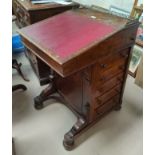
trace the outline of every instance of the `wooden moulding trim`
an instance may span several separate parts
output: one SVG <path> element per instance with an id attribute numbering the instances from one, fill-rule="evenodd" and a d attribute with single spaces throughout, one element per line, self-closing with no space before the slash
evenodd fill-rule
<path id="1" fill-rule="evenodd" d="M 42 52 L 40 49 L 35 46 L 30 42 L 22 36 L 21 35 L 22 39 L 22 40 L 25 46 L 38 57 L 43 61 L 50 67 L 60 75 L 63 77 L 64 77 L 63 70 L 62 71 L 62 66 L 52 59 L 47 55 L 45 54 L 47 53 Z"/>

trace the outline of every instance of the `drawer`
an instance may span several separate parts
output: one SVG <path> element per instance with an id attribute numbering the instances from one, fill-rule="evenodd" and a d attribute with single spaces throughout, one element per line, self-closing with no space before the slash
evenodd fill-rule
<path id="1" fill-rule="evenodd" d="M 125 66 L 126 68 L 125 64 L 121 64 L 123 65 L 115 66 L 107 70 L 103 73 L 99 73 L 97 74 L 96 72 L 96 76 L 93 80 L 93 85 L 98 87 L 103 85 L 110 80 L 112 80 L 112 78 L 114 78 L 121 74 L 124 74 L 125 72 Z"/>
<path id="2" fill-rule="evenodd" d="M 95 108 L 102 106 L 102 105 L 115 96 L 120 94 L 122 86 L 121 84 L 113 88 L 109 91 L 95 98 L 95 102 L 96 100 L 94 107 Z"/>
<path id="3" fill-rule="evenodd" d="M 105 70 L 113 66 L 114 65 L 116 65 L 119 61 L 123 61 L 127 59 L 129 55 L 129 49 L 125 49 L 125 50 L 118 52 L 115 54 L 109 55 L 111 56 L 101 58 L 98 62 L 97 64 L 99 65 L 97 67 L 100 69 L 104 69 Z"/>
<path id="4" fill-rule="evenodd" d="M 104 93 L 105 93 L 111 89 L 117 86 L 117 85 L 121 85 L 123 83 L 124 73 L 120 73 L 119 75 L 113 78 L 102 84 L 102 83 L 99 85 L 94 86 L 95 97 L 96 96 L 98 96 Z"/>
<path id="5" fill-rule="evenodd" d="M 119 100 L 120 96 L 118 95 L 109 100 L 104 104 L 96 109 L 95 110 L 95 116 L 96 118 L 102 115 L 107 112 L 111 109 L 117 104 L 119 103 Z"/>
<path id="6" fill-rule="evenodd" d="M 122 52 L 121 53 L 110 56 L 107 58 L 103 58 L 98 61 L 95 65 L 93 71 L 93 83 L 95 83 L 95 85 L 99 85 L 103 84 L 103 83 L 117 75 L 125 70 L 127 61 L 128 60 L 127 57 L 128 59 L 129 50 L 126 50 Z"/>
<path id="7" fill-rule="evenodd" d="M 106 82 L 107 81 L 121 73 L 125 71 L 126 67 L 125 63 L 126 65 L 126 61 L 125 60 L 122 64 L 118 64 L 115 66 L 109 69 L 104 72 L 100 72 L 100 73 L 98 77 L 99 81 L 102 83 Z"/>

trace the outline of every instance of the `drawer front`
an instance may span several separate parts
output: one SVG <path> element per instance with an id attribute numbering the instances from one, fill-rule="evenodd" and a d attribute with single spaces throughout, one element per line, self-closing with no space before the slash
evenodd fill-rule
<path id="1" fill-rule="evenodd" d="M 120 61 L 123 61 L 127 59 L 129 55 L 129 49 L 125 49 L 125 50 L 118 52 L 114 54 L 110 55 L 106 57 L 101 58 L 98 62 L 98 66 L 96 66 L 100 68 L 98 69 L 104 69 L 104 70 L 109 68 L 115 65 Z"/>
<path id="2" fill-rule="evenodd" d="M 118 85 L 121 85 L 123 83 L 124 77 L 124 73 L 120 73 L 119 75 L 113 78 L 102 84 L 94 86 L 93 91 L 95 95 L 95 97 L 100 96 L 100 95 L 105 93 Z"/>
<path id="3" fill-rule="evenodd" d="M 119 95 L 120 94 L 122 85 L 121 84 L 115 87 L 109 91 L 95 98 L 95 103 L 94 107 L 95 109 L 101 106 L 107 102 L 109 100 L 117 95 Z"/>
<path id="4" fill-rule="evenodd" d="M 93 83 L 95 86 L 99 86 L 104 84 L 105 83 L 109 80 L 117 76 L 122 73 L 124 73 L 125 69 L 125 64 L 126 62 L 123 63 L 123 64 L 116 66 L 113 67 L 103 72 L 97 73 L 96 72 L 96 77 L 92 80 L 94 80 Z"/>
<path id="5" fill-rule="evenodd" d="M 117 104 L 118 104 L 119 100 L 119 95 L 116 96 L 109 100 L 104 104 L 96 109 L 95 110 L 95 118 L 96 118 L 102 115 L 107 112 L 111 109 Z"/>
<path id="6" fill-rule="evenodd" d="M 92 81 L 95 85 L 99 86 L 103 84 L 107 81 L 121 73 L 124 72 L 128 58 L 129 54 L 129 50 L 128 49 L 124 51 L 119 53 L 119 54 L 112 55 L 106 58 L 101 58 L 96 64 L 93 70 L 93 76 Z"/>
<path id="7" fill-rule="evenodd" d="M 98 74 L 99 76 L 98 77 L 101 82 L 104 82 L 112 78 L 125 70 L 125 67 L 126 61 L 124 60 L 125 61 L 121 61 L 109 69 L 104 71 L 105 70 L 101 70 Z"/>

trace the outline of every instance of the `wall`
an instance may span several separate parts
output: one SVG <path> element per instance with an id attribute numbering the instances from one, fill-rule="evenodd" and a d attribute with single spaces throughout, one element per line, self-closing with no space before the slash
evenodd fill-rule
<path id="1" fill-rule="evenodd" d="M 131 10 L 133 6 L 134 0 L 73 0 L 80 3 L 84 5 L 89 5 L 87 6 L 95 5 L 108 9 L 109 9 L 110 5 L 115 5 L 115 6 L 123 9 L 128 11 L 132 11 Z M 142 3 L 143 0 L 139 0 L 139 3 Z"/>

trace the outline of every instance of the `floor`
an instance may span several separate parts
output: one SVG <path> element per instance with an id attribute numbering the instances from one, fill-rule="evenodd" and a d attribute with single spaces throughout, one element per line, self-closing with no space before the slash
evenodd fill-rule
<path id="1" fill-rule="evenodd" d="M 40 93 L 40 92 L 44 87 L 40 87 L 38 80 L 31 67 L 27 59 L 24 54 L 19 54 L 15 56 L 17 60 L 23 64 L 22 69 L 24 73 L 30 80 L 30 82 L 25 82 L 18 74 L 14 69 L 12 74 L 13 80 L 13 85 L 21 83 L 27 85 L 27 91 L 23 92 L 21 91 L 13 92 L 13 106 L 12 104 L 13 110 L 13 136 L 15 139 L 16 155 L 84 155 L 142 155 L 143 141 L 142 131 L 143 127 L 143 108 L 142 106 L 143 102 L 142 98 L 143 92 L 141 88 L 134 84 L 134 79 L 128 75 L 123 101 L 122 109 L 118 112 L 114 111 L 110 113 L 102 119 L 95 125 L 86 132 L 77 138 L 76 145 L 77 146 L 74 150 L 70 151 L 66 151 L 63 147 L 62 142 L 64 134 L 69 130 L 76 121 L 76 118 L 72 112 L 68 108 L 61 104 L 55 101 L 50 100 L 48 101 L 49 105 L 43 109 L 38 111 L 34 109 L 33 104 L 33 98 Z"/>

